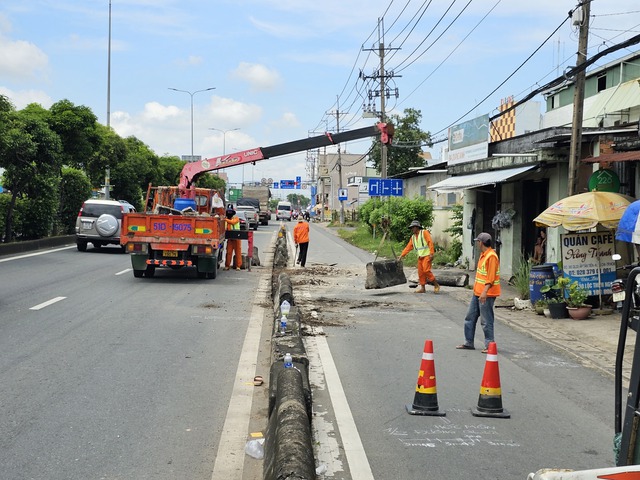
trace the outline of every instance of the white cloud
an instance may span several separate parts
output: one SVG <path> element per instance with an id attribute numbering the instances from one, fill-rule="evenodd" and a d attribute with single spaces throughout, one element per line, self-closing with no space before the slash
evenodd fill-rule
<path id="1" fill-rule="evenodd" d="M 262 108 L 258 105 L 241 102 L 228 98 L 213 96 L 205 114 L 207 121 L 211 123 L 211 127 L 223 129 L 234 128 L 240 128 L 251 125 L 259 121 L 262 116 Z"/>
<path id="2" fill-rule="evenodd" d="M 45 108 L 49 108 L 54 103 L 50 96 L 41 90 L 26 90 L 16 91 L 0 86 L 0 94 L 5 95 L 18 110 L 20 110 L 32 103 L 37 103 Z"/>
<path id="3" fill-rule="evenodd" d="M 145 106 L 142 116 L 145 121 L 164 121 L 168 119 L 178 117 L 181 113 L 179 108 L 174 106 L 164 106 L 157 102 L 147 102 Z"/>
<path id="4" fill-rule="evenodd" d="M 246 82 L 250 85 L 252 89 L 259 91 L 269 91 L 274 90 L 281 84 L 281 77 L 277 71 L 260 64 L 254 64 L 246 62 L 241 62 L 237 68 L 232 73 L 232 78 L 238 79 Z"/>
<path id="5" fill-rule="evenodd" d="M 48 67 L 48 56 L 34 44 L 23 40 L 12 40 L 0 35 L 0 77 L 4 77 L 14 81 L 29 80 L 36 78 L 46 72 Z"/>

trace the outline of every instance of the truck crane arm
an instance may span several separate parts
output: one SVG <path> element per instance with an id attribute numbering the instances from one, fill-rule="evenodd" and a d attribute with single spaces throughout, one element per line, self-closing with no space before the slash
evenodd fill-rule
<path id="1" fill-rule="evenodd" d="M 362 138 L 379 136 L 382 143 L 390 145 L 392 141 L 394 130 L 393 124 L 380 122 L 373 126 L 333 134 L 329 133 L 322 135 L 266 147 L 261 147 L 203 160 L 196 162 L 186 163 L 180 175 L 179 190 L 181 198 L 195 198 L 195 183 L 199 176 L 204 173 L 221 169 L 255 162 L 269 158 L 341 143 Z"/>

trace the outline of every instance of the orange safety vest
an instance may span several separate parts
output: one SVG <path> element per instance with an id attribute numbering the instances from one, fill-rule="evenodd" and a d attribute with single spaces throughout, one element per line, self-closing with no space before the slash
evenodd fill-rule
<path id="1" fill-rule="evenodd" d="M 499 260 L 496 251 L 490 248 L 483 253 L 480 257 L 476 271 L 474 287 L 474 295 L 479 296 L 482 292 L 486 284 L 491 280 L 492 284 L 487 293 L 487 296 L 492 297 L 496 297 L 501 294 Z M 489 272 L 487 264 L 490 258 L 495 258 L 495 272 Z"/>

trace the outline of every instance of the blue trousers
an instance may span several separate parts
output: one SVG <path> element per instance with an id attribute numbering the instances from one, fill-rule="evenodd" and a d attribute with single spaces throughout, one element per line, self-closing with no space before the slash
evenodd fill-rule
<path id="1" fill-rule="evenodd" d="M 494 309 L 495 297 L 487 297 L 485 304 L 480 304 L 478 296 L 473 295 L 464 322 L 464 328 L 465 344 L 469 346 L 474 346 L 474 341 L 477 322 L 478 318 L 481 318 L 481 324 L 484 334 L 485 348 L 488 348 L 489 343 L 494 341 Z"/>

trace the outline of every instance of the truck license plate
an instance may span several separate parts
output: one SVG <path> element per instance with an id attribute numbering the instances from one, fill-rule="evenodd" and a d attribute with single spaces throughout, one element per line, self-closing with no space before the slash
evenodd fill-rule
<path id="1" fill-rule="evenodd" d="M 164 250 L 163 252 L 163 256 L 166 257 L 178 257 L 178 252 L 176 251 L 170 251 Z"/>
<path id="2" fill-rule="evenodd" d="M 613 293 L 612 298 L 614 302 L 621 302 L 625 300 L 625 291 L 623 291 L 619 292 Z"/>

